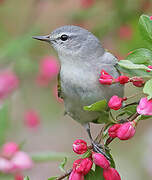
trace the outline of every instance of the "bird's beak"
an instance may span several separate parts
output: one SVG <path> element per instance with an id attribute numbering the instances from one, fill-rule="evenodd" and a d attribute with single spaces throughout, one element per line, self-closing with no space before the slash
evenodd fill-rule
<path id="1" fill-rule="evenodd" d="M 50 35 L 45 35 L 47 36 L 32 36 L 32 38 L 38 40 L 48 42 L 50 42 Z"/>

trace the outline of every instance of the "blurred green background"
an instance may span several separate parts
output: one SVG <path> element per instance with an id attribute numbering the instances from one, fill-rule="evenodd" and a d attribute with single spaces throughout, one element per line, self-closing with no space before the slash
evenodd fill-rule
<path id="1" fill-rule="evenodd" d="M 152 0 L 25 0 L 0 0 L 0 65 L 1 70 L 6 69 L 11 69 L 15 71 L 20 80 L 20 86 L 7 100 L 9 104 L 9 116 L 7 122 L 3 124 L 0 128 L 3 133 L 0 138 L 1 145 L 7 141 L 14 141 L 18 143 L 24 142 L 24 150 L 30 153 L 41 152 L 66 152 L 74 157 L 76 155 L 72 151 L 72 142 L 77 138 L 83 138 L 89 141 L 86 133 L 82 127 L 68 117 L 64 117 L 64 112 L 63 103 L 57 101 L 54 91 L 57 82 L 56 78 L 50 81 L 48 85 L 44 87 L 38 84 L 36 80 L 38 74 L 40 61 L 46 56 L 50 55 L 57 58 L 55 51 L 47 44 L 33 40 L 31 37 L 34 35 L 39 35 L 48 34 L 56 28 L 63 25 L 70 24 L 82 26 L 95 34 L 101 41 L 104 47 L 120 59 L 124 59 L 130 51 L 140 47 L 144 47 L 144 42 L 141 38 L 138 29 L 138 19 L 141 14 L 145 14 L 152 15 Z M 137 132 L 135 137 L 129 141 L 122 142 L 115 140 L 111 145 L 112 153 L 117 164 L 117 168 L 121 175 L 123 180 L 148 180 L 152 179 L 152 130 L 152 124 L 150 120 L 141 122 L 137 128 Z M 36 163 L 33 169 L 25 173 L 32 180 L 44 180 L 49 177 L 61 174 L 58 168 L 59 162 L 54 162 Z M 40 124 L 38 128 L 34 129 L 29 129 L 24 122 L 24 113 L 29 109 L 33 109 L 40 115 Z M 132 89 L 129 85 L 126 89 L 126 95 L 136 91 L 137 88 Z M 94 134 L 96 135 L 101 126 L 93 125 Z M 73 163 L 69 160 L 68 168 Z"/>

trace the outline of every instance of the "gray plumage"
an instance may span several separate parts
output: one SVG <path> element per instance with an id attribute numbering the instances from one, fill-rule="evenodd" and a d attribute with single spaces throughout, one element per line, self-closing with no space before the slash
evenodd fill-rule
<path id="1" fill-rule="evenodd" d="M 70 116 L 75 120 L 84 125 L 88 122 L 91 122 L 96 119 L 100 115 L 96 112 L 88 112 L 83 110 L 83 106 L 86 106 L 106 98 L 108 101 L 112 95 L 123 96 L 123 87 L 117 83 L 112 85 L 101 85 L 99 82 L 99 78 L 102 68 L 115 78 L 120 75 L 116 69 L 114 65 L 117 63 L 117 59 L 110 53 L 104 50 L 100 42 L 93 34 L 86 30 L 80 27 L 76 26 L 64 26 L 59 28 L 52 32 L 49 36 L 45 36 L 52 45 L 58 54 L 61 66 L 60 72 L 61 90 L 61 94 L 64 100 L 65 109 L 66 113 Z M 61 38 L 62 35 L 67 35 L 68 39 L 64 41 Z"/>

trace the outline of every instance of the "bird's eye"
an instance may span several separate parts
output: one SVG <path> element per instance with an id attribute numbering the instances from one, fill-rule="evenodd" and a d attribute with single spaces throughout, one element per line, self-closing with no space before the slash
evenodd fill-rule
<path id="1" fill-rule="evenodd" d="M 59 38 L 63 41 L 66 41 L 68 38 L 68 36 L 64 34 Z"/>

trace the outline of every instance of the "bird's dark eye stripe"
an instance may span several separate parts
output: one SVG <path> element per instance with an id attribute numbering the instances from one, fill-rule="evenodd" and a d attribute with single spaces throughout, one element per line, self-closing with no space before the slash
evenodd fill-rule
<path id="1" fill-rule="evenodd" d="M 64 34 L 59 38 L 63 41 L 66 41 L 68 38 L 69 37 L 65 34 Z"/>

